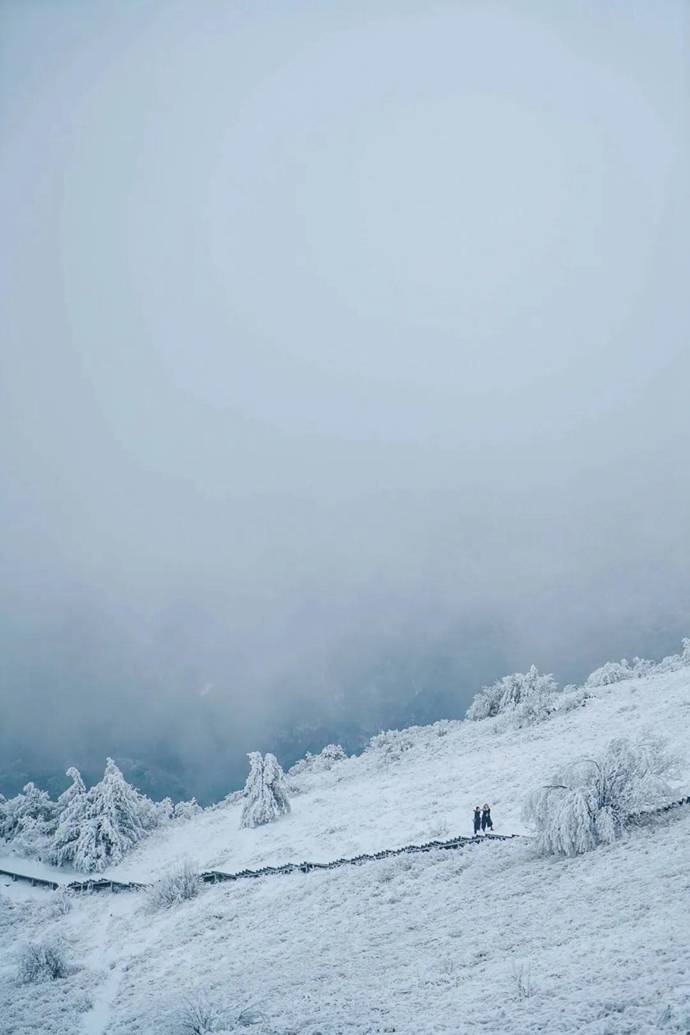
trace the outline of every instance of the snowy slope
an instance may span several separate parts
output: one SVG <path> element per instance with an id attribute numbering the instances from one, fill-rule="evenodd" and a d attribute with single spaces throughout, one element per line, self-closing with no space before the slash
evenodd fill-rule
<path id="1" fill-rule="evenodd" d="M 530 728 L 496 733 L 497 719 L 478 722 L 444 722 L 403 732 L 394 741 L 391 753 L 369 752 L 340 763 L 328 772 L 299 780 L 305 791 L 293 799 L 291 817 L 272 826 L 239 830 L 240 805 L 211 810 L 189 823 L 157 831 L 110 874 L 121 879 L 146 880 L 166 870 L 173 860 L 190 856 L 203 868 L 230 870 L 301 860 L 320 861 L 428 841 L 446 827 L 450 835 L 471 833 L 471 816 L 474 805 L 491 802 L 496 832 L 524 833 L 520 814 L 525 794 L 534 786 L 545 781 L 564 760 L 602 747 L 615 736 L 634 736 L 646 729 L 668 737 L 671 747 L 684 754 L 690 746 L 690 668 L 677 672 L 598 688 L 586 706 Z"/>
<path id="2" fill-rule="evenodd" d="M 553 1032 L 611 1035 L 690 1032 L 690 808 L 680 808 L 632 832 L 621 842 L 570 860 L 538 859 L 527 840 L 491 843 L 337 870 L 206 887 L 196 899 L 166 912 L 151 912 L 142 895 L 86 896 L 62 916 L 51 892 L 0 884 L 0 1035 L 177 1035 L 179 1003 L 196 988 L 227 1014 L 217 1031 L 254 1031 L 258 1035 L 361 1035 L 390 1031 L 412 1035 Z M 373 751 L 337 764 L 331 771 L 299 779 L 304 791 L 293 799 L 293 814 L 266 828 L 239 831 L 239 806 L 224 806 L 154 834 L 113 872 L 120 878 L 149 879 L 185 856 L 202 866 L 234 870 L 244 866 L 307 859 L 321 860 L 426 840 L 447 826 L 449 833 L 467 833 L 473 805 L 490 800 L 501 832 L 521 831 L 520 810 L 524 794 L 566 759 L 600 748 L 613 737 L 648 730 L 668 736 L 672 747 L 690 754 L 690 669 L 600 688 L 587 706 L 531 728 L 499 733 L 494 719 L 478 723 L 443 723 L 390 737 L 391 752 Z M 17 986 L 14 950 L 26 940 L 60 932 L 79 967 L 69 978 L 39 986 Z M 686 767 L 680 787 L 690 791 L 690 773 Z"/>

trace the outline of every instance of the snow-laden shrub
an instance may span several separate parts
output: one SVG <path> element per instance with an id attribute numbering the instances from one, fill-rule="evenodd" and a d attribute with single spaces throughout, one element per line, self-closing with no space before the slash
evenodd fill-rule
<path id="1" fill-rule="evenodd" d="M 592 700 L 592 694 L 584 687 L 578 687 L 570 683 L 554 697 L 554 711 L 558 713 L 565 713 L 585 706 L 588 702 Z"/>
<path id="2" fill-rule="evenodd" d="M 203 810 L 194 797 L 187 801 L 181 801 L 176 803 L 173 810 L 173 819 L 180 820 L 186 821 L 201 813 Z"/>
<path id="3" fill-rule="evenodd" d="M 275 756 L 268 752 L 263 758 L 260 752 L 250 752 L 248 756 L 250 761 L 250 770 L 244 790 L 245 802 L 241 818 L 241 828 L 251 828 L 271 822 L 280 816 L 290 812 L 290 806 L 284 773 Z"/>
<path id="4" fill-rule="evenodd" d="M 586 689 L 592 689 L 603 686 L 610 685 L 629 679 L 644 677 L 652 673 L 655 668 L 654 662 L 636 657 L 630 662 L 624 658 L 617 662 L 609 661 L 592 672 L 588 677 L 585 683 Z"/>
<path id="5" fill-rule="evenodd" d="M 373 736 L 365 749 L 365 753 L 371 753 L 376 754 L 386 761 L 395 761 L 403 754 L 414 747 L 415 741 L 408 730 L 387 730 Z"/>
<path id="6" fill-rule="evenodd" d="M 627 679 L 642 678 L 651 675 L 677 671 L 690 665 L 690 638 L 683 638 L 680 653 L 664 657 L 660 662 L 656 663 L 650 660 L 635 657 L 631 662 L 624 658 L 619 661 L 610 661 L 593 671 L 588 677 L 585 683 L 586 688 L 591 689 L 616 683 Z"/>
<path id="7" fill-rule="evenodd" d="M 152 803 L 153 807 L 152 826 L 164 825 L 179 820 L 189 820 L 203 811 L 201 807 L 194 798 L 187 801 L 181 801 L 174 804 L 169 796 L 158 802 Z"/>
<path id="8" fill-rule="evenodd" d="M 466 719 L 477 721 L 521 708 L 522 725 L 548 717 L 550 710 L 554 710 L 553 703 L 559 687 L 551 674 L 541 674 L 533 664 L 527 673 L 515 673 L 506 676 L 489 686 L 483 687 L 476 695 L 466 713 Z"/>
<path id="9" fill-rule="evenodd" d="M 307 752 L 304 758 L 298 760 L 288 771 L 288 776 L 292 777 L 305 774 L 326 771 L 330 770 L 334 765 L 348 757 L 341 745 L 335 744 L 328 744 L 317 754 Z"/>
<path id="10" fill-rule="evenodd" d="M 169 908 L 195 897 L 201 889 L 201 883 L 198 870 L 190 861 L 184 861 L 159 880 L 147 892 L 149 904 L 156 909 Z"/>
<path id="11" fill-rule="evenodd" d="M 592 672 L 587 678 L 585 685 L 589 688 L 595 688 L 612 684 L 632 678 L 632 672 L 627 659 L 623 659 L 619 662 L 615 662 L 609 661 Z"/>
<path id="12" fill-rule="evenodd" d="M 208 807 L 212 810 L 223 809 L 236 804 L 243 802 L 245 798 L 245 787 L 230 792 L 218 803 Z"/>
<path id="13" fill-rule="evenodd" d="M 570 685 L 562 691 L 553 691 L 547 690 L 527 697 L 514 708 L 499 714 L 497 728 L 499 730 L 521 728 L 548 720 L 551 716 L 568 712 L 577 708 L 585 706 L 592 696 L 588 690 Z"/>
<path id="14" fill-rule="evenodd" d="M 59 938 L 27 945 L 20 954 L 18 968 L 18 978 L 20 982 L 25 984 L 48 980 L 55 980 L 66 977 L 70 969 L 64 944 Z"/>
<path id="15" fill-rule="evenodd" d="M 624 739 L 613 740 L 599 757 L 578 759 L 555 774 L 549 785 L 537 789 L 528 796 L 523 812 L 524 819 L 535 829 L 537 849 L 543 854 L 565 855 L 570 856 L 584 853 L 603 843 L 609 843 L 619 838 L 635 815 L 654 808 L 667 801 L 671 791 L 666 778 L 674 770 L 675 760 L 667 754 L 659 738 L 646 737 L 634 742 Z"/>
<path id="16" fill-rule="evenodd" d="M 158 824 L 165 825 L 171 822 L 174 817 L 174 805 L 170 797 L 166 797 L 161 800 L 153 803 L 156 812 Z"/>
<path id="17" fill-rule="evenodd" d="M 55 891 L 49 903 L 49 914 L 53 917 L 61 917 L 70 913 L 73 906 L 73 894 L 66 886 L 62 886 Z"/>
<path id="18" fill-rule="evenodd" d="M 84 794 L 77 794 L 63 812 L 50 849 L 51 860 L 58 865 L 69 863 L 86 872 L 100 871 L 121 861 L 125 854 L 144 837 L 147 831 L 160 822 L 160 817 L 153 802 L 127 783 L 114 761 L 108 758 L 103 779 Z"/>

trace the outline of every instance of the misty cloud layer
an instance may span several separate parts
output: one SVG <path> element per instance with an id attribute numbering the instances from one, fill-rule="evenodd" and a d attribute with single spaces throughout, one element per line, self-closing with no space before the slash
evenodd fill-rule
<path id="1" fill-rule="evenodd" d="M 690 17 L 685 3 L 265 3 L 17 3 L 0 11 L 3 273 L 0 409 L 0 521 L 0 771 L 42 759 L 47 771 L 69 761 L 95 766 L 107 752 L 187 773 L 179 793 L 233 785 L 251 747 L 341 734 L 352 743 L 381 725 L 458 713 L 480 683 L 534 662 L 566 682 L 611 656 L 668 653 L 690 629 L 689 205 Z"/>

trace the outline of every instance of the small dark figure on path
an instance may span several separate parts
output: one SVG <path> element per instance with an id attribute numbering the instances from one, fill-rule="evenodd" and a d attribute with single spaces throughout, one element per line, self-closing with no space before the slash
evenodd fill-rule
<path id="1" fill-rule="evenodd" d="M 479 833 L 481 827 L 481 823 L 482 815 L 480 807 L 476 805 L 473 816 L 474 832 L 475 835 Z"/>
<path id="2" fill-rule="evenodd" d="M 493 826 L 489 804 L 484 804 L 481 814 L 481 829 L 485 834 L 487 830 L 492 830 Z"/>

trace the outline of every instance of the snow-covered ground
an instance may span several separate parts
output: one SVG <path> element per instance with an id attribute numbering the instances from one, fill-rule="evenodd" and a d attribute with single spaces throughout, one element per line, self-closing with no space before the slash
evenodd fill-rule
<path id="1" fill-rule="evenodd" d="M 443 722 L 392 735 L 390 752 L 374 751 L 338 763 L 331 771 L 298 779 L 306 791 L 293 799 L 290 818 L 269 826 L 240 830 L 240 804 L 208 811 L 190 823 L 157 830 L 117 867 L 106 873 L 118 878 L 144 881 L 165 871 L 173 860 L 190 856 L 202 868 L 230 870 L 304 860 L 320 861 L 428 841 L 447 830 L 447 835 L 470 835 L 474 805 L 491 802 L 496 833 L 524 833 L 520 812 L 527 791 L 547 781 L 556 766 L 585 752 L 593 753 L 614 738 L 649 731 L 668 737 L 671 748 L 683 754 L 690 748 L 690 668 L 674 673 L 598 688 L 586 706 L 532 727 L 496 733 L 497 719 L 478 722 Z"/>
<path id="2" fill-rule="evenodd" d="M 54 893 L 0 881 L 0 1030 L 3 1035 L 135 1035 L 177 1035 L 176 1015 L 185 996 L 200 994 L 226 1014 L 215 1030 L 302 1035 L 468 1033 L 578 1032 L 599 1035 L 690 1031 L 690 808 L 680 808 L 632 832 L 622 841 L 569 860 L 537 858 L 528 839 L 499 842 L 333 870 L 206 887 L 196 899 L 167 911 L 152 912 L 143 895 L 95 895 L 77 899 L 65 915 L 56 906 Z M 230 869 L 308 859 L 318 861 L 469 832 L 474 804 L 491 801 L 497 832 L 523 832 L 520 810 L 526 793 L 566 760 L 601 749 L 610 739 L 648 731 L 666 736 L 672 749 L 690 755 L 690 668 L 599 688 L 586 706 L 525 729 L 497 732 L 498 720 L 440 724 L 388 736 L 386 746 L 336 764 L 330 771 L 300 776 L 291 814 L 266 828 L 239 830 L 239 805 L 222 806 L 154 833 L 108 875 L 149 881 L 186 857 L 204 868 Z M 25 941 L 57 933 L 67 940 L 77 970 L 66 979 L 30 986 L 17 985 L 15 952 Z M 6 867 L 31 872 L 36 863 L 14 857 Z M 678 792 L 690 793 L 690 770 L 679 775 Z"/>

